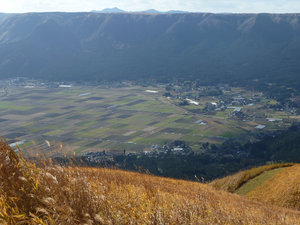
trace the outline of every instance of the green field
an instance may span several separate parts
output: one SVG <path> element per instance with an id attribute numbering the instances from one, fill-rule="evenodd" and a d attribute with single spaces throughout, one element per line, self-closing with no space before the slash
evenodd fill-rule
<path id="1" fill-rule="evenodd" d="M 47 141 L 51 143 L 62 143 L 66 146 L 70 146 L 75 152 L 82 152 L 106 150 L 120 153 L 124 149 L 129 152 L 135 152 L 149 150 L 153 144 L 167 144 L 175 140 L 184 140 L 196 151 L 203 142 L 220 143 L 229 138 L 252 130 L 260 122 L 245 122 L 233 120 L 230 116 L 232 110 L 228 109 L 223 112 L 218 112 L 214 115 L 208 115 L 190 112 L 193 110 L 202 109 L 208 99 L 204 99 L 199 105 L 178 106 L 176 99 L 168 99 L 162 96 L 164 89 L 160 87 L 152 88 L 159 93 L 148 93 L 144 91 L 152 87 L 129 86 L 120 88 L 111 88 L 99 86 L 74 86 L 70 88 L 38 88 L 28 89 L 20 87 L 10 88 L 9 95 L 0 97 L 0 135 L 8 140 L 21 140 L 29 142 L 34 141 L 39 143 Z M 277 129 L 277 124 L 266 123 L 270 129 Z M 200 120 L 206 121 L 206 125 L 195 123 Z M 277 116 L 283 118 L 287 117 L 283 112 Z M 277 115 L 271 111 L 267 115 Z M 256 112 L 263 114 L 264 112 Z"/>

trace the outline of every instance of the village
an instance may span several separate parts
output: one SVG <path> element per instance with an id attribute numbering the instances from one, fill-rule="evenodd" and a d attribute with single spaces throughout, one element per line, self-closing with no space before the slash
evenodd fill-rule
<path id="1" fill-rule="evenodd" d="M 263 122 L 261 114 L 258 116 L 253 113 L 259 104 L 259 110 L 264 110 L 267 112 L 270 109 L 280 112 L 284 112 L 291 116 L 286 118 L 278 118 L 269 116 L 265 112 L 263 119 L 267 122 L 277 122 L 275 123 L 286 121 L 292 117 L 300 115 L 299 100 L 293 100 L 283 103 L 267 97 L 263 92 L 251 91 L 247 91 L 244 89 L 233 87 L 227 85 L 207 86 L 199 86 L 197 83 L 188 82 L 169 84 L 165 87 L 164 96 L 168 99 L 174 101 L 177 105 L 182 107 L 193 113 L 211 116 L 218 115 L 222 115 L 222 112 L 230 111 L 230 118 L 240 121 L 252 121 L 259 120 Z M 254 128 L 259 129 L 264 129 L 267 125 L 259 124 Z M 201 120 L 199 122 L 203 125 L 205 125 L 205 121 Z M 195 107 L 188 107 L 193 106 Z"/>

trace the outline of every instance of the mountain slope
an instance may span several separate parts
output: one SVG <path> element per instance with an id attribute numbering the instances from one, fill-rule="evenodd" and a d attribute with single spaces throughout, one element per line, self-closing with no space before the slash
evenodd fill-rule
<path id="1" fill-rule="evenodd" d="M 199 78 L 203 82 L 235 82 L 246 83 L 255 79 L 259 79 L 264 82 L 287 84 L 298 88 L 300 67 L 300 31 L 299 14 L 211 14 L 207 13 L 189 14 L 128 14 L 66 13 L 31 13 L 27 14 L 6 15 L 0 22 L 0 77 L 25 76 L 48 79 L 83 80 L 120 79 L 136 79 L 153 78 L 168 79 L 172 77 L 193 78 Z"/>
<path id="2" fill-rule="evenodd" d="M 0 147 L 0 220 L 1 224 L 85 224 L 300 224 L 300 212 L 277 207 L 263 203 L 253 202 L 243 197 L 221 191 L 217 191 L 208 185 L 197 183 L 171 179 L 155 177 L 148 175 L 108 169 L 59 167 L 50 164 L 39 168 L 19 157 L 5 144 L 1 142 Z"/>

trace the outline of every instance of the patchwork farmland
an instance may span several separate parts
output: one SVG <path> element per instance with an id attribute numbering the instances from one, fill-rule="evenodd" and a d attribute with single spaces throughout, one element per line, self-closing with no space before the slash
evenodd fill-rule
<path id="1" fill-rule="evenodd" d="M 115 88 L 103 86 L 78 86 L 55 88 L 35 87 L 31 88 L 17 87 L 10 87 L 9 94 L 0 96 L 0 135 L 12 143 L 20 140 L 23 148 L 35 146 L 42 147 L 51 144 L 55 145 L 61 143 L 78 153 L 107 150 L 116 153 L 123 152 L 124 148 L 128 152 L 138 152 L 148 150 L 155 144 L 167 144 L 175 140 L 184 140 L 195 150 L 199 149 L 201 142 L 220 143 L 236 134 L 242 134 L 254 129 L 256 122 L 243 122 L 230 119 L 230 109 L 212 116 L 192 112 L 188 109 L 194 108 L 203 109 L 206 100 L 198 105 L 179 106 L 174 99 L 163 97 L 164 87 L 145 87 L 129 85 Z M 198 121 L 205 121 L 204 125 Z"/>

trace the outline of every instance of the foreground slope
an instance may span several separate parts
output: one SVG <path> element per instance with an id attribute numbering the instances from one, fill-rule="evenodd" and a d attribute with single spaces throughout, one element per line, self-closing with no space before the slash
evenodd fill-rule
<path id="1" fill-rule="evenodd" d="M 233 193 L 235 193 L 246 196 L 259 201 L 266 202 L 280 206 L 292 208 L 300 211 L 300 164 L 290 164 L 286 163 L 284 164 L 275 164 L 263 166 L 239 172 L 239 173 L 221 179 L 217 179 L 209 184 L 220 190 L 224 190 Z"/>
<path id="2" fill-rule="evenodd" d="M 259 176 L 264 172 L 280 168 L 292 166 L 293 164 L 288 163 L 284 163 L 282 164 L 273 164 L 257 167 L 247 170 L 238 172 L 238 173 L 223 178 L 217 179 L 211 182 L 210 185 L 211 185 L 217 189 L 227 191 L 233 193 L 237 192 L 242 186 L 252 179 Z"/>
<path id="3" fill-rule="evenodd" d="M 291 167 L 283 169 L 267 180 L 261 185 L 257 187 L 248 193 L 247 192 L 247 196 L 256 199 L 265 201 L 274 204 L 295 209 L 300 210 L 300 163 Z"/>
<path id="4" fill-rule="evenodd" d="M 248 85 L 254 78 L 256 87 L 259 78 L 261 82 L 287 84 L 298 89 L 300 82 L 299 76 L 300 68 L 300 14 L 220 14 L 202 13 L 180 14 L 137 14 L 133 13 L 113 14 L 81 13 L 29 13 L 27 14 L 7 14 L 0 17 L 0 78 L 14 76 L 23 76 L 53 80 L 78 80 L 125 79 L 150 78 L 169 79 L 174 77 L 186 79 L 191 78 L 199 78 L 203 82 L 215 83 L 220 82 L 242 82 Z"/>
<path id="5" fill-rule="evenodd" d="M 135 173 L 108 169 L 59 167 L 40 163 L 41 167 L 37 168 L 16 155 L 6 144 L 0 143 L 0 224 L 7 224 L 131 224 L 300 224 L 300 212 L 277 207 L 264 203 L 255 202 L 243 197 L 235 195 L 222 191 L 217 191 L 213 188 L 204 184 L 157 177 Z"/>

